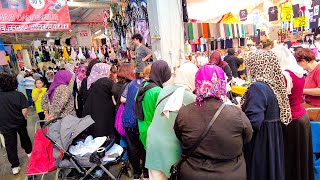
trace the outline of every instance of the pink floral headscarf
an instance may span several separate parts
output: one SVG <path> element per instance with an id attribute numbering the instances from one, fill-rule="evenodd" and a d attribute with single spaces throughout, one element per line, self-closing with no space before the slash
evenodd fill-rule
<path id="1" fill-rule="evenodd" d="M 97 81 L 98 80 L 102 78 L 109 77 L 110 75 L 110 70 L 111 66 L 107 64 L 103 63 L 98 63 L 94 65 L 88 78 L 87 87 L 88 91 L 90 89 L 91 85 Z"/>
<path id="2" fill-rule="evenodd" d="M 227 92 L 226 87 L 226 83 L 227 83 L 224 72 L 221 68 L 215 65 L 208 64 L 203 66 L 198 70 L 198 71 L 196 75 L 195 82 L 195 87 L 196 87 L 195 91 L 197 103 L 199 106 L 206 98 L 213 97 L 214 97 L 220 100 L 224 100 L 226 96 Z"/>

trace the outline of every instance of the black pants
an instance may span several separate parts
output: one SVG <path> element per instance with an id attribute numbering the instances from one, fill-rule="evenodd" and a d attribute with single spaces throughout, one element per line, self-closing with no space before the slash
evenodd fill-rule
<path id="1" fill-rule="evenodd" d="M 145 168 L 146 151 L 145 150 L 141 141 L 140 141 L 138 129 L 132 128 L 126 128 L 126 136 L 128 151 L 129 159 L 133 168 L 134 174 L 142 175 L 142 170 L 140 166 L 140 159 L 142 162 L 143 173 L 148 173 L 148 169 Z"/>
<path id="2" fill-rule="evenodd" d="M 45 120 L 45 117 L 44 112 L 40 112 L 39 114 L 38 112 L 39 119 L 41 120 Z M 40 122 L 40 123 L 41 128 L 44 124 L 44 122 Z"/>
<path id="3" fill-rule="evenodd" d="M 12 168 L 20 166 L 19 165 L 19 160 L 17 152 L 17 133 L 18 133 L 20 138 L 21 146 L 25 151 L 28 154 L 30 154 L 32 150 L 32 144 L 28 134 L 27 129 L 26 127 L 19 127 L 21 128 L 13 129 L 12 129 L 3 133 L 3 135 L 5 139 L 5 143 L 8 159 L 12 166 L 11 165 Z"/>

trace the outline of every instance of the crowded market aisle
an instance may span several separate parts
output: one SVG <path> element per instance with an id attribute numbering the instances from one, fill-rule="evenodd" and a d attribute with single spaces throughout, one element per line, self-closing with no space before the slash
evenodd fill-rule
<path id="1" fill-rule="evenodd" d="M 19 143 L 18 148 L 18 156 L 21 163 L 21 172 L 17 175 L 13 175 L 11 172 L 11 166 L 7 158 L 6 151 L 4 147 L 0 147 L 0 179 L 7 180 L 25 180 L 25 174 L 23 173 L 22 172 L 25 172 L 27 166 L 28 160 L 28 158 L 26 154 Z M 35 124 L 39 119 L 37 114 L 34 108 L 29 108 L 28 126 L 27 127 L 29 135 L 33 143 L 35 132 Z M 54 171 L 49 173 L 44 176 L 44 180 L 51 180 L 55 178 L 55 175 L 56 171 Z M 115 167 L 111 168 L 111 173 L 112 173 L 116 174 L 119 170 L 120 166 Z M 121 180 L 132 180 L 126 176 L 122 176 Z"/>

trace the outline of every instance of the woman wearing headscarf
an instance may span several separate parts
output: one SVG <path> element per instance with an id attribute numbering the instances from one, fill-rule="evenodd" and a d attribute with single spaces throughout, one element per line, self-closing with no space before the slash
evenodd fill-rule
<path id="1" fill-rule="evenodd" d="M 292 121 L 289 125 L 285 126 L 283 125 L 284 138 L 285 168 L 285 177 L 287 180 L 302 179 L 306 179 L 310 180 L 314 179 L 313 164 L 313 157 L 312 142 L 310 122 L 309 118 L 303 105 L 303 87 L 305 82 L 304 77 L 304 70 L 297 63 L 295 58 L 289 50 L 284 45 L 280 45 L 270 50 L 277 55 L 280 63 L 281 69 L 286 81 L 287 92 L 289 95 L 290 108 L 291 108 Z"/>
<path id="2" fill-rule="evenodd" d="M 222 180 L 227 180 L 231 179 L 246 180 L 246 166 L 243 154 L 243 145 L 251 140 L 252 134 L 252 129 L 248 119 L 241 109 L 233 105 L 223 104 L 227 99 L 226 80 L 225 75 L 222 69 L 215 65 L 207 64 L 199 69 L 195 78 L 195 83 L 196 103 L 192 103 L 188 105 L 181 107 L 178 113 L 175 123 L 174 128 L 177 138 L 181 141 L 182 157 L 186 156 L 191 150 L 202 134 L 206 129 L 216 113 L 221 107 L 223 108 L 221 112 L 207 134 L 186 161 L 180 166 L 180 180 L 192 180 L 196 179 L 207 180 L 217 179 Z"/>
<path id="3" fill-rule="evenodd" d="M 95 64 L 99 63 L 99 61 L 98 59 L 94 59 L 89 62 L 86 72 L 86 77 L 82 80 L 77 99 L 78 103 L 78 110 L 81 115 L 82 115 L 83 108 L 84 104 L 86 101 L 88 95 L 87 84 L 87 79 L 90 74 L 92 69 Z"/>
<path id="4" fill-rule="evenodd" d="M 166 61 L 162 60 L 159 60 L 152 64 L 151 68 L 150 79 L 142 84 L 137 94 L 136 101 L 135 111 L 138 119 L 138 125 L 140 134 L 140 138 L 146 150 L 146 144 L 147 132 L 153 118 L 158 97 L 163 87 L 163 84 L 171 78 L 171 71 Z"/>
<path id="5" fill-rule="evenodd" d="M 227 82 L 231 81 L 232 79 L 232 72 L 230 67 L 227 62 L 223 61 L 221 57 L 221 55 L 219 51 L 216 50 L 211 54 L 209 63 L 212 64 L 216 65 L 223 69 L 223 70 L 227 76 L 228 77 Z"/>
<path id="6" fill-rule="evenodd" d="M 247 166 L 247 172 L 248 180 L 254 180 L 258 179 L 263 180 L 285 180 L 285 173 L 284 148 L 282 124 L 288 125 L 291 121 L 291 112 L 288 95 L 286 90 L 285 83 L 277 56 L 272 51 L 258 51 L 252 53 L 247 59 L 246 64 L 251 76 L 252 83 L 245 94 L 241 102 L 243 110 L 249 119 L 253 128 L 254 132 L 252 140 L 245 148 L 245 155 Z"/>
<path id="7" fill-rule="evenodd" d="M 46 121 L 55 118 L 62 118 L 68 115 L 76 116 L 76 114 L 74 108 L 74 98 L 71 91 L 69 87 L 68 87 L 71 81 L 73 76 L 71 72 L 67 70 L 61 70 L 56 73 L 54 80 L 50 86 L 49 90 L 47 92 L 43 97 L 42 103 L 42 107 L 44 111 Z"/>
<path id="8" fill-rule="evenodd" d="M 170 170 L 171 166 L 179 160 L 181 156 L 181 149 L 179 140 L 177 139 L 173 128 L 177 113 L 181 107 L 189 104 L 195 102 L 195 96 L 192 92 L 194 91 L 195 87 L 194 83 L 195 79 L 195 75 L 198 69 L 197 66 L 190 62 L 187 62 L 180 67 L 176 72 L 176 76 L 174 78 L 174 84 L 163 88 L 159 95 L 153 120 L 149 128 L 148 133 L 147 143 L 146 160 L 146 166 L 149 170 L 150 180 L 164 180 L 170 178 Z"/>
<path id="9" fill-rule="evenodd" d="M 136 180 L 140 179 L 142 172 L 146 172 L 147 174 L 148 170 L 145 167 L 145 163 L 146 153 L 143 145 L 141 141 L 140 141 L 138 125 L 138 120 L 135 114 L 135 98 L 138 91 L 140 87 L 144 80 L 144 79 L 140 78 L 142 79 L 137 79 L 130 82 L 126 87 L 121 97 L 121 102 L 126 104 L 125 105 L 122 117 L 122 122 L 125 129 L 126 136 L 126 140 L 128 145 L 128 149 L 129 159 L 133 169 L 134 176 L 134 180 Z M 144 70 L 144 72 L 145 72 L 148 67 L 147 66 Z"/>
<path id="10" fill-rule="evenodd" d="M 228 49 L 228 54 L 224 59 L 225 63 L 226 61 L 230 67 L 232 72 L 232 76 L 236 78 L 239 77 L 238 74 L 238 69 L 243 62 L 243 59 L 240 59 L 235 56 L 235 50 L 233 49 Z"/>
<path id="11" fill-rule="evenodd" d="M 86 66 L 82 64 L 78 66 L 75 75 L 75 80 L 73 88 L 73 94 L 75 98 L 75 109 L 78 117 L 80 118 L 82 117 L 82 113 L 83 107 L 82 101 L 78 102 L 79 90 L 80 90 L 83 79 L 86 78 L 87 66 Z"/>
<path id="12" fill-rule="evenodd" d="M 94 137 L 110 136 L 114 136 L 114 129 L 115 111 L 115 107 L 112 100 L 112 93 L 113 81 L 109 79 L 110 73 L 110 65 L 103 63 L 99 63 L 94 65 L 89 76 L 87 80 L 87 86 L 88 94 L 87 99 L 84 105 L 83 116 L 90 115 L 95 122 L 94 124 L 90 126 L 88 130 L 90 135 Z"/>

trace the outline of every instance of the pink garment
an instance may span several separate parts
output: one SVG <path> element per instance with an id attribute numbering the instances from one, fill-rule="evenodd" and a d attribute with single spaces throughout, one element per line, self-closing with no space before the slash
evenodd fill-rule
<path id="1" fill-rule="evenodd" d="M 50 140 L 46 138 L 43 134 L 41 129 L 39 129 L 36 133 L 34 139 L 34 143 L 30 159 L 29 160 L 26 172 L 25 175 L 41 174 L 49 172 L 55 170 L 56 168 L 54 165 L 55 160 L 53 156 L 53 146 L 50 141 Z M 45 130 L 47 133 L 47 128 Z"/>
<path id="2" fill-rule="evenodd" d="M 0 66 L 7 65 L 8 65 L 8 62 L 7 62 L 5 57 L 6 55 L 5 51 L 0 51 Z"/>
<path id="3" fill-rule="evenodd" d="M 320 88 L 320 63 L 315 69 L 308 73 L 308 74 L 305 81 L 305 85 L 304 87 L 305 89 Z M 305 98 L 306 103 L 310 104 L 314 106 L 320 107 L 320 96 L 316 96 L 306 95 Z"/>
<path id="4" fill-rule="evenodd" d="M 294 120 L 296 120 L 300 118 L 305 115 L 306 111 L 304 107 L 303 106 L 303 87 L 305 82 L 304 77 L 300 78 L 295 75 L 294 73 L 289 70 L 285 70 L 288 72 L 289 72 L 292 79 L 293 86 L 291 90 L 291 94 L 288 96 L 291 110 L 292 118 Z"/>
<path id="5" fill-rule="evenodd" d="M 103 63 L 99 63 L 94 65 L 88 78 L 87 85 L 87 89 L 89 90 L 92 84 L 96 82 L 98 80 L 102 78 L 109 77 L 110 75 L 110 70 L 111 66 L 107 64 Z"/>

